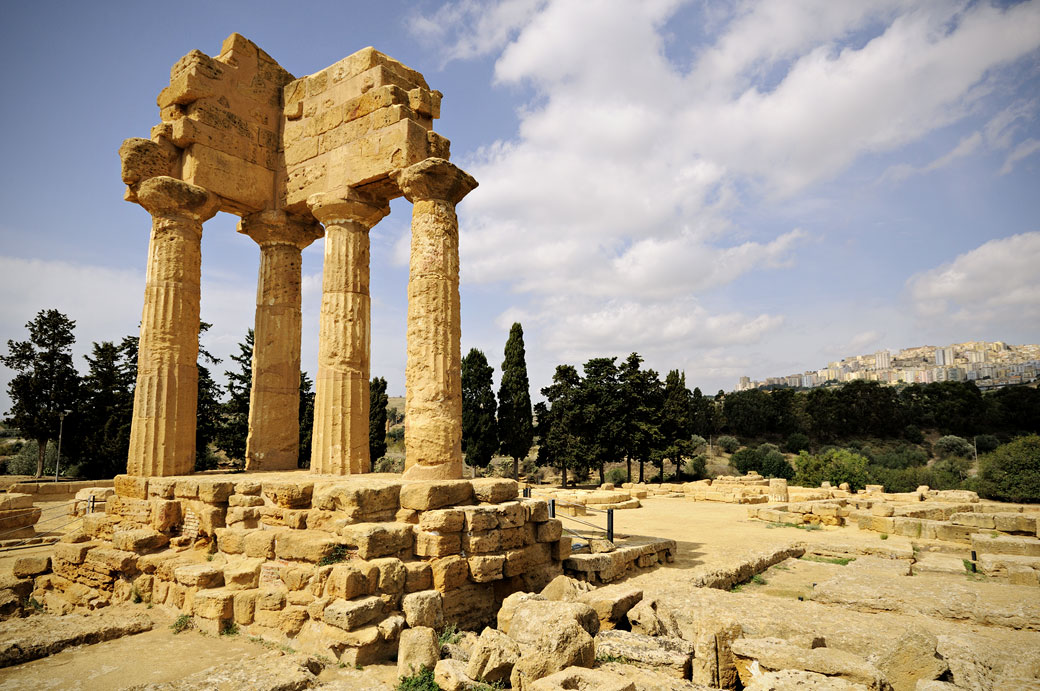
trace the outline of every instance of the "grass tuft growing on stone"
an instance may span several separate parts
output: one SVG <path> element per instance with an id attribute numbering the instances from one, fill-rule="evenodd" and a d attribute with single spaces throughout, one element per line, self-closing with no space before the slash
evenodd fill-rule
<path id="1" fill-rule="evenodd" d="M 234 636 L 239 634 L 239 629 L 238 624 L 233 621 L 227 621 L 221 630 L 220 633 L 221 636 Z"/>
<path id="2" fill-rule="evenodd" d="M 441 687 L 436 683 L 433 670 L 423 665 L 418 672 L 409 676 L 401 676 L 394 691 L 442 691 Z"/>
<path id="3" fill-rule="evenodd" d="M 191 615 L 183 614 L 176 619 L 170 627 L 174 634 L 177 634 L 194 627 L 194 624 Z"/>
<path id="4" fill-rule="evenodd" d="M 320 559 L 317 564 L 319 566 L 325 566 L 343 562 L 348 557 L 348 548 L 344 545 L 336 545 L 330 554 Z"/>
<path id="5" fill-rule="evenodd" d="M 454 644 L 458 643 L 462 636 L 461 632 L 457 628 L 456 624 L 452 621 L 444 626 L 438 637 L 438 648 L 446 644 Z"/>
<path id="6" fill-rule="evenodd" d="M 594 660 L 598 663 L 609 663 L 632 664 L 632 662 L 628 657 L 609 654 L 598 654 Z"/>
<path id="7" fill-rule="evenodd" d="M 855 557 L 827 557 L 812 555 L 808 556 L 804 556 L 800 558 L 801 560 L 808 561 L 833 564 L 844 566 L 855 560 Z"/>

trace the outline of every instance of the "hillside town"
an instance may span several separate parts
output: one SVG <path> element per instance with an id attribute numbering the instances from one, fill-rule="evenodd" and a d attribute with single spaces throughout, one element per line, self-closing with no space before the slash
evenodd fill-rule
<path id="1" fill-rule="evenodd" d="M 979 388 L 984 390 L 1032 382 L 1040 369 L 1040 344 L 1014 345 L 1003 342 L 970 341 L 941 347 L 929 345 L 906 348 L 894 353 L 889 350 L 879 350 L 874 353 L 848 357 L 828 363 L 826 367 L 780 377 L 769 377 L 759 382 L 746 376 L 740 378 L 737 391 L 761 388 L 813 388 L 858 380 L 875 381 L 890 385 L 915 383 L 922 384 L 947 381 L 974 381 Z"/>

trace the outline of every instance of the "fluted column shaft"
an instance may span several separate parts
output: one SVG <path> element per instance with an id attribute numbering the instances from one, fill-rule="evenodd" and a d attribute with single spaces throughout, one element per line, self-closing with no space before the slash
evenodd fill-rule
<path id="1" fill-rule="evenodd" d="M 217 212 L 217 199 L 203 188 L 167 176 L 159 176 L 142 181 L 136 190 L 137 201 L 153 216 L 138 353 L 138 366 L 127 473 L 140 476 L 163 476 L 189 474 L 194 470 L 198 375 L 197 364 L 200 317 L 200 280 L 202 223 Z"/>
<path id="2" fill-rule="evenodd" d="M 462 477 L 461 426 L 462 416 L 458 222 L 454 206 L 478 184 L 473 178 L 444 159 L 430 158 L 395 173 L 395 180 L 407 199 L 413 203 L 411 248 L 408 290 L 405 431 L 405 479 L 453 479 Z"/>
<path id="3" fill-rule="evenodd" d="M 246 444 L 246 470 L 285 470 L 298 468 L 299 444 L 299 398 L 301 331 L 301 250 L 323 234 L 321 227 L 311 219 L 300 219 L 279 211 L 266 211 L 246 216 L 239 224 L 239 232 L 248 235 L 260 245 L 261 256 L 258 275 L 248 433 Z"/>
<path id="4" fill-rule="evenodd" d="M 371 463 L 369 453 L 370 301 L 369 288 L 369 230 L 390 211 L 386 201 L 373 200 L 356 193 L 346 198 L 315 195 L 307 200 L 311 211 L 325 227 L 325 244 L 314 418 L 312 437 L 311 471 L 315 473 L 340 475 L 370 472 Z"/>

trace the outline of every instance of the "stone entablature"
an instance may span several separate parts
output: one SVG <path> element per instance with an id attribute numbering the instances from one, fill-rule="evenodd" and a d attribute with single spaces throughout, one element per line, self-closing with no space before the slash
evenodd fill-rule
<path id="1" fill-rule="evenodd" d="M 422 75 L 369 46 L 323 70 L 297 79 L 245 37 L 232 33 L 214 58 L 195 50 L 173 65 L 169 85 L 157 97 L 161 120 L 148 139 L 127 139 L 119 149 L 127 200 L 141 204 L 153 217 L 128 473 L 145 477 L 190 474 L 194 465 L 201 240 L 202 224 L 219 210 L 242 216 L 240 231 L 258 242 L 260 254 L 247 464 L 249 470 L 294 469 L 298 451 L 297 392 L 300 363 L 300 251 L 315 239 L 326 236 L 312 467 L 324 474 L 366 473 L 370 468 L 367 438 L 370 364 L 369 231 L 389 210 L 389 200 L 404 195 L 413 203 L 413 243 L 409 282 L 406 474 L 413 479 L 461 478 L 461 419 L 458 224 L 455 207 L 478 183 L 449 162 L 449 141 L 431 130 L 440 109 L 441 93 L 430 89 Z"/>

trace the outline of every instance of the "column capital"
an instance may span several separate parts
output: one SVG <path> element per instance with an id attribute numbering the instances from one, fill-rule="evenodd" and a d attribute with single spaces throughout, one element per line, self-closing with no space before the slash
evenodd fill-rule
<path id="1" fill-rule="evenodd" d="M 324 229 L 314 219 L 293 215 L 280 210 L 268 210 L 250 214 L 241 218 L 237 228 L 237 232 L 247 235 L 260 245 L 283 244 L 292 245 L 302 250 L 324 235 Z"/>
<path id="2" fill-rule="evenodd" d="M 136 193 L 139 203 L 154 217 L 163 217 L 186 218 L 197 223 L 201 223 L 213 217 L 219 209 L 219 198 L 203 188 L 168 176 L 156 176 L 140 182 Z"/>
<path id="3" fill-rule="evenodd" d="M 478 185 L 477 181 L 470 175 L 445 159 L 431 157 L 403 169 L 394 170 L 391 176 L 407 199 L 413 203 L 420 201 L 445 201 L 456 204 Z"/>
<path id="4" fill-rule="evenodd" d="M 388 201 L 379 199 L 352 189 L 344 196 L 321 193 L 311 195 L 306 201 L 313 215 L 325 226 L 355 223 L 362 225 L 366 230 L 370 229 L 390 212 Z"/>

